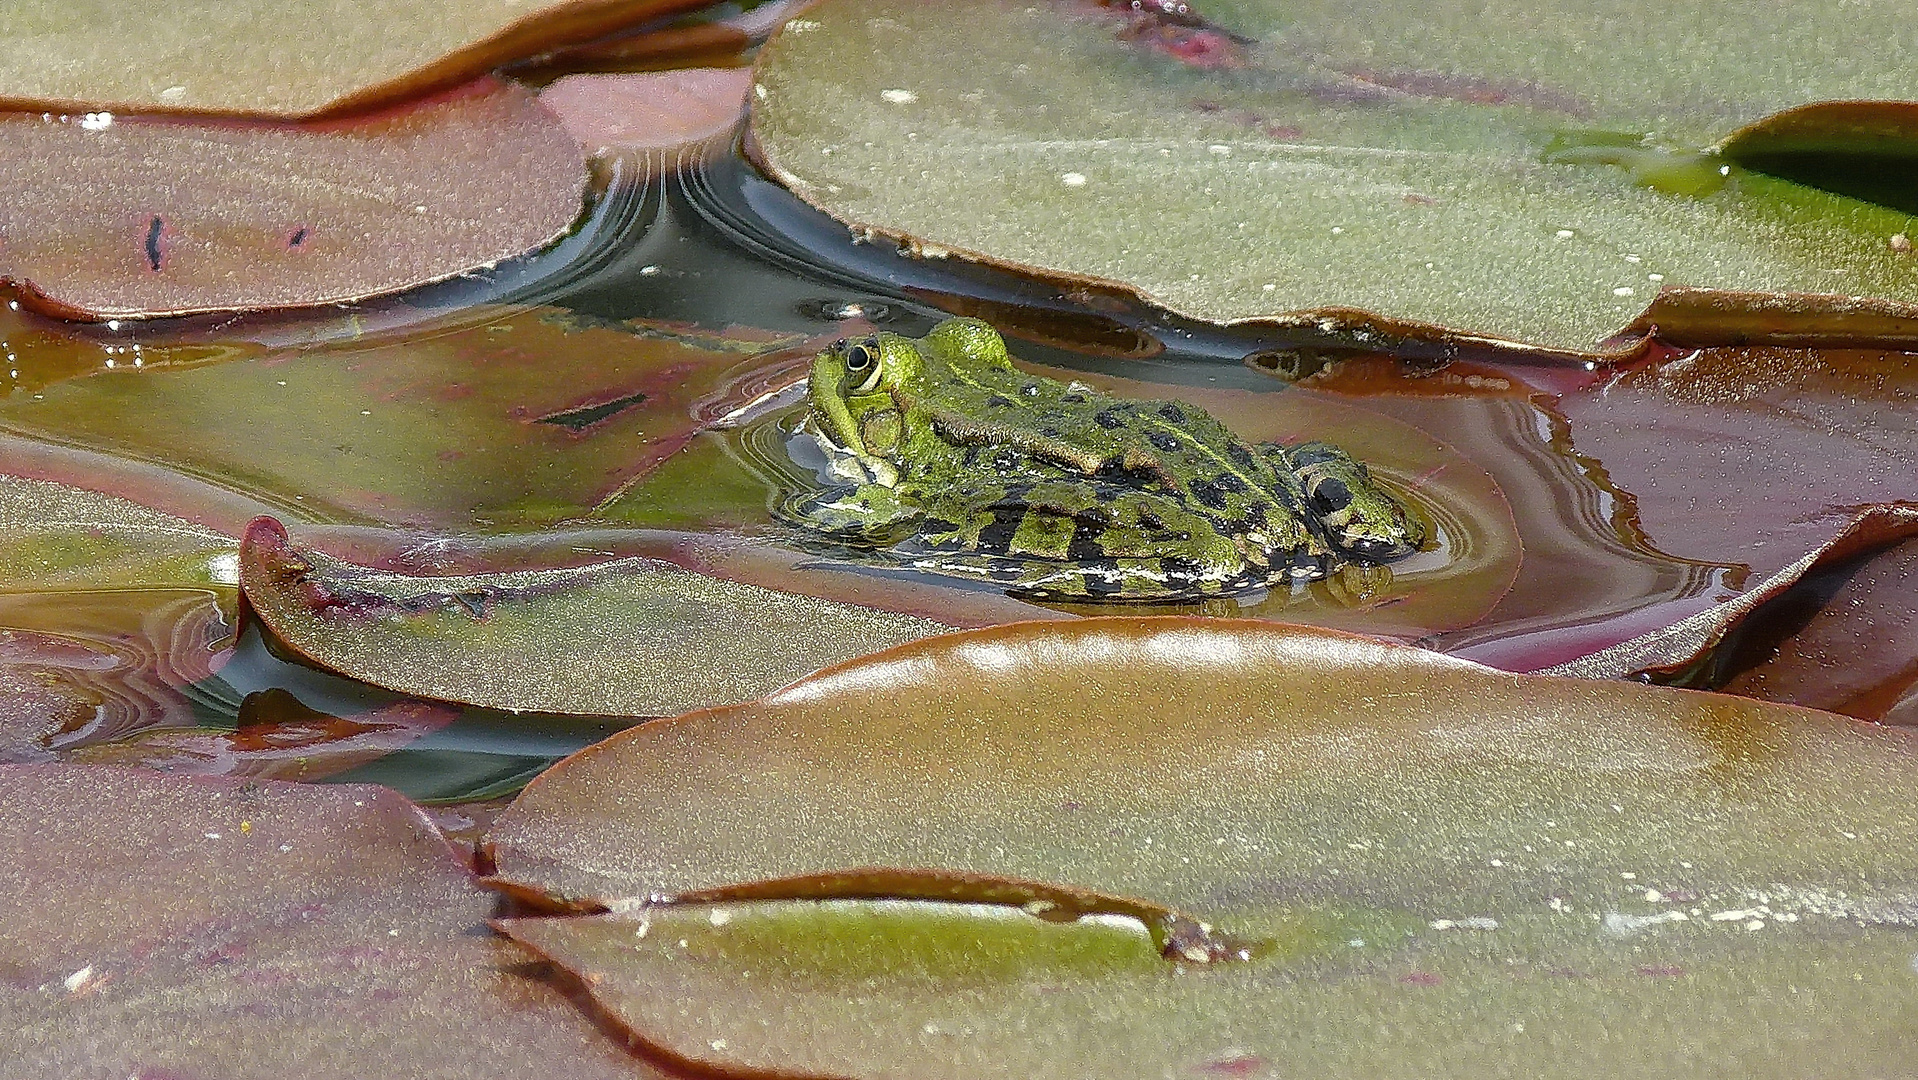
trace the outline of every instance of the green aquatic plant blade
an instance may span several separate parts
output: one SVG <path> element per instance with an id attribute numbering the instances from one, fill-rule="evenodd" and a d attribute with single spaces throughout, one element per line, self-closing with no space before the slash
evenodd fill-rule
<path id="1" fill-rule="evenodd" d="M 91 8 L 34 0 L 11 9 L 10 34 L 0 46 L 0 99 L 38 109 L 244 113 L 295 116 L 356 110 L 471 79 L 497 67 L 702 5 L 702 0 L 501 0 L 479 5 L 450 0 L 363 0 L 286 4 L 188 0 Z"/>
<path id="2" fill-rule="evenodd" d="M 53 117 L 39 112 L 0 114 L 0 176 L 13 195 L 0 211 L 0 275 L 32 292 L 40 305 L 64 316 L 104 319 L 337 303 L 434 282 L 527 253 L 560 236 L 581 214 L 587 176 L 578 145 L 529 90 L 490 79 L 386 113 L 323 125 L 189 123 L 174 119 Z"/>
<path id="3" fill-rule="evenodd" d="M 1047 922 L 1010 909 L 947 904 L 860 901 L 687 905 L 618 916 L 502 920 L 495 925 L 578 976 L 601 1007 L 642 1044 L 676 1062 L 731 1074 L 898 1078 L 1330 1077 L 1581 1078 L 1597 1075 L 1900 1076 L 1918 1010 L 1910 998 L 1909 925 L 1822 916 L 1753 933 L 1747 919 L 1585 918 L 1582 913 L 1451 924 L 1355 902 L 1291 910 L 1284 937 L 1253 961 L 1205 969 L 1166 964 L 1139 928 L 1109 921 Z"/>
<path id="4" fill-rule="evenodd" d="M 264 781 L 190 780 L 112 767 L 10 766 L 0 768 L 0 865 L 7 867 L 0 893 L 10 915 L 0 930 L 0 966 L 10 987 L 0 1006 L 9 1036 L 5 1059 L 11 1075 L 33 1076 L 362 1078 L 381 1075 L 645 1077 L 654 1074 L 600 1034 L 559 992 L 525 972 L 526 953 L 484 932 L 490 899 L 419 808 L 386 790 L 366 786 L 320 787 Z"/>
<path id="5" fill-rule="evenodd" d="M 492 311 L 481 309 L 433 331 L 257 355 L 259 361 L 149 370 L 122 367 L 0 400 L 0 428 L 46 442 L 81 446 L 198 475 L 307 516 L 431 527 L 500 530 L 583 515 L 659 464 L 723 411 L 732 382 L 767 364 L 754 355 L 794 341 L 794 337 L 744 329 L 715 333 L 674 325 L 583 325 L 554 310 Z"/>
<path id="6" fill-rule="evenodd" d="M 1713 142 L 1769 114 L 1823 100 L 1910 96 L 1903 5 L 1793 3 L 1756 18 L 1732 2 L 1651 9 L 1621 3 L 1557 4 L 1236 3 L 1208 14 L 1249 41 L 1209 68 L 1138 49 L 1139 35 L 1083 6 L 981 0 L 937 5 L 829 0 L 790 25 L 760 57 L 752 129 L 761 160 L 801 196 L 865 232 L 900 238 L 925 255 L 958 252 L 1059 277 L 1121 283 L 1180 313 L 1222 322 L 1265 319 L 1363 344 L 1404 336 L 1460 338 L 1589 353 L 1636 318 L 1661 287 L 1882 298 L 1896 305 L 1908 338 L 1918 324 L 1918 266 L 1887 243 L 1909 223 L 1905 212 L 1781 180 L 1705 154 Z"/>
<path id="7" fill-rule="evenodd" d="M 250 609 L 279 641 L 309 662 L 383 688 L 420 697 L 502 709 L 619 716 L 656 716 L 751 699 L 832 663 L 949 629 L 931 621 L 711 578 L 662 561 L 634 557 L 572 568 L 446 576 L 422 576 L 373 570 L 293 548 L 279 522 L 264 517 L 249 527 L 240 553 L 241 591 Z"/>

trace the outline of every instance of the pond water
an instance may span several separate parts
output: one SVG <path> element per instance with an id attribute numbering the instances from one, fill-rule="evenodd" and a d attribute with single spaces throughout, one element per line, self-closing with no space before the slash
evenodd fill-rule
<path id="1" fill-rule="evenodd" d="M 1384 575 L 1348 576 L 1253 596 L 1151 608 L 1309 622 L 1398 638 L 1522 671 L 1558 663 L 1656 627 L 1745 588 L 1754 564 L 1687 535 L 1648 537 L 1636 499 L 1587 448 L 1560 403 L 1626 373 L 1414 342 L 1388 357 L 1315 329 L 1224 328 L 1177 319 L 1110 291 L 1030 280 L 956 259 L 925 260 L 856 238 L 734 157 L 664 173 L 623 162 L 582 228 L 544 254 L 400 297 L 299 316 L 262 314 L 60 329 L 57 333 L 16 311 L 5 329 L 10 364 L 0 400 L 0 467 L 67 480 L 108 472 L 124 490 L 142 465 L 160 465 L 191 477 L 200 506 L 224 522 L 270 510 L 335 552 L 377 525 L 422 532 L 545 532 L 539 547 L 683 555 L 689 535 L 736 540 L 720 573 L 772 587 L 867 602 L 905 574 L 807 550 L 766 512 L 771 499 L 806 475 L 784 453 L 797 408 L 789 395 L 714 430 L 626 434 L 659 453 L 622 471 L 608 466 L 608 439 L 629 409 L 667 392 L 664 382 L 570 399 L 540 380 L 591 379 L 594 343 L 621 334 L 737 360 L 700 407 L 739 407 L 801 370 L 799 342 L 875 325 L 916 337 L 953 311 L 993 320 L 1022 359 L 1117 394 L 1194 400 L 1248 439 L 1332 438 L 1371 464 L 1434 527 L 1435 545 Z M 276 658 L 252 629 L 233 641 L 234 595 L 216 576 L 207 588 L 150 595 L 69 593 L 9 597 L 6 625 L 79 650 L 72 670 L 133 672 L 178 696 L 101 689 L 98 713 L 55 740 L 61 752 L 95 752 L 147 724 L 217 729 L 286 716 L 289 704 L 340 717 L 396 706 L 394 695 Z M 334 771 L 328 780 L 383 782 L 418 800 L 459 801 L 507 794 L 558 757 L 603 738 L 625 722 L 459 709 L 398 750 Z M 937 580 L 894 602 L 955 625 L 1138 608 L 1017 604 L 985 589 Z M 462 394 L 493 403 L 540 399 L 538 423 L 516 425 L 511 444 L 450 403 Z M 536 365 L 501 374 L 535 332 L 585 350 L 549 375 Z"/>

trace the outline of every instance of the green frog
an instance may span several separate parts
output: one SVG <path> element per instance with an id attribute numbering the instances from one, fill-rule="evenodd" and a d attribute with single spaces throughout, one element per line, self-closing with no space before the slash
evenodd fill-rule
<path id="1" fill-rule="evenodd" d="M 868 549 L 916 569 L 996 583 L 1013 595 L 1063 601 L 1171 601 L 1228 595 L 1323 577 L 1348 562 L 1377 565 L 1407 556 L 1424 544 L 1424 527 L 1351 456 L 1327 442 L 1248 445 L 1205 411 L 1180 401 L 1122 399 L 1022 371 L 1012 364 L 1001 336 L 983 320 L 953 317 L 917 340 L 886 332 L 838 342 L 814 358 L 807 385 L 808 415 L 803 428 L 826 453 L 833 484 L 783 500 L 779 515 L 838 544 Z"/>

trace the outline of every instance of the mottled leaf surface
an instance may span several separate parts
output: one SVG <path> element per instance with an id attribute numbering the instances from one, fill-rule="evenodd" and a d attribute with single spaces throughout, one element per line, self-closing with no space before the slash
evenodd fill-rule
<path id="1" fill-rule="evenodd" d="M 30 289 L 55 313 L 101 319 L 335 303 L 437 281 L 532 251 L 560 235 L 581 213 L 587 175 L 578 146 L 529 90 L 490 79 L 382 113 L 323 124 L 289 125 L 30 112 L 0 114 L 0 179 L 12 194 L 0 211 L 0 275 Z"/>
<path id="2" fill-rule="evenodd" d="M 7 867 L 0 889 L 9 917 L 0 929 L 0 1019 L 8 1029 L 7 1071 L 23 1076 L 359 1078 L 386 1075 L 455 1078 L 524 1076 L 632 1077 L 652 1074 L 599 1034 L 562 995 L 523 970 L 527 954 L 485 933 L 482 923 L 492 903 L 420 810 L 384 789 L 182 779 L 110 767 L 9 766 L 0 768 L 0 863 Z"/>
<path id="3" fill-rule="evenodd" d="M 566 569 L 427 577 L 370 570 L 292 547 L 281 524 L 263 518 L 249 528 L 241 552 L 241 593 L 267 629 L 308 661 L 369 683 L 410 695 L 504 709 L 628 716 L 656 716 L 751 699 L 832 663 L 947 629 L 927 620 L 729 582 L 648 558 L 623 559 Z"/>
<path id="4" fill-rule="evenodd" d="M 699 0 L 492 0 L 480 4 L 451 0 L 296 0 L 292 3 L 237 3 L 220 0 L 170 0 L 165 4 L 88 7 L 34 0 L 10 7 L 9 34 L 0 45 L 0 99 L 33 106 L 149 111 L 158 110 L 297 116 L 364 106 L 475 77 L 494 67 L 660 16 L 701 6 Z"/>
<path id="5" fill-rule="evenodd" d="M 1207 6 L 1217 29 L 1192 31 L 1146 16 L 1113 18 L 1109 5 L 983 1 L 942 4 L 831 2 L 810 9 L 761 54 L 752 129 L 762 161 L 801 196 L 862 230 L 903 239 L 922 253 L 960 252 L 1061 277 L 1121 283 L 1180 313 L 1217 321 L 1269 319 L 1358 341 L 1454 334 L 1583 353 L 1626 326 L 1665 284 L 1760 294 L 1798 293 L 1877 297 L 1897 303 L 1908 334 L 1918 307 L 1918 266 L 1888 245 L 1908 225 L 1905 212 L 1777 179 L 1706 153 L 1723 136 L 1768 114 L 1828 99 L 1909 98 L 1912 48 L 1902 3 L 1881 0 L 1843 6 L 1800 2 L 1759 12 L 1738 0 L 1653 9 L 1622 3 L 1281 3 L 1258 0 Z"/>

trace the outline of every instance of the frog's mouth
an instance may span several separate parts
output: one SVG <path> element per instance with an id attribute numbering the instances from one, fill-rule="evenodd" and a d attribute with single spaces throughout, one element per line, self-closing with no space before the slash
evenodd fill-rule
<path id="1" fill-rule="evenodd" d="M 899 481 L 898 469 L 889 461 L 859 452 L 838 442 L 809 415 L 802 422 L 788 445 L 788 451 L 797 463 L 811 467 L 822 483 L 832 486 L 848 484 L 896 487 Z"/>

